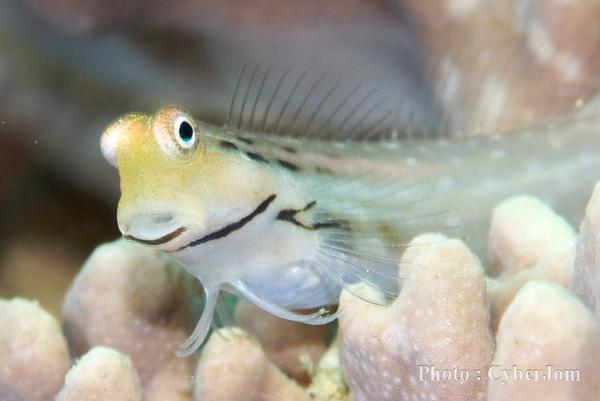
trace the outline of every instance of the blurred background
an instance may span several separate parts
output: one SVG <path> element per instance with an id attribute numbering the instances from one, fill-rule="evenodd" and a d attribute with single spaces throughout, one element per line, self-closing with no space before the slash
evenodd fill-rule
<path id="1" fill-rule="evenodd" d="M 100 243 L 118 237 L 115 214 L 118 197 L 118 173 L 101 158 L 98 141 L 104 127 L 119 115 L 131 111 L 152 112 L 167 104 L 179 104 L 208 122 L 222 125 L 239 71 L 246 64 L 339 74 L 380 89 L 380 95 L 393 99 L 410 125 L 424 131 L 441 129 L 470 134 L 505 133 L 544 126 L 577 113 L 596 111 L 600 61 L 600 0 L 507 0 L 335 0 L 221 0 L 126 0 L 109 2 L 100 0 L 1 0 L 0 13 L 0 297 L 22 296 L 39 299 L 45 308 L 58 315 L 64 291 L 91 250 Z"/>

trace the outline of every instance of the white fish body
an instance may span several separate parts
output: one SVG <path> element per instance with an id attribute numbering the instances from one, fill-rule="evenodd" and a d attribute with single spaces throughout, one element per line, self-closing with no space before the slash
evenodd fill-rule
<path id="1" fill-rule="evenodd" d="M 340 141 L 282 137 L 229 128 L 222 128 L 195 121 L 187 112 L 170 106 L 152 115 L 127 115 L 110 126 L 102 137 L 104 157 L 119 169 L 122 195 L 117 218 L 124 237 L 157 248 L 182 262 L 189 272 L 202 282 L 207 300 L 204 312 L 189 340 L 182 344 L 181 355 L 188 355 L 200 347 L 209 329 L 218 294 L 222 290 L 234 292 L 281 318 L 313 324 L 325 324 L 337 316 L 325 307 L 334 304 L 344 284 L 365 280 L 392 296 L 398 291 L 397 258 L 411 238 L 423 232 L 442 232 L 462 238 L 481 255 L 485 248 L 488 218 L 494 205 L 513 195 L 528 194 L 540 197 L 575 222 L 600 174 L 600 118 L 587 117 L 535 131 L 508 134 L 503 136 L 455 137 L 399 141 Z M 320 308 L 317 312 L 302 314 L 292 310 Z"/>

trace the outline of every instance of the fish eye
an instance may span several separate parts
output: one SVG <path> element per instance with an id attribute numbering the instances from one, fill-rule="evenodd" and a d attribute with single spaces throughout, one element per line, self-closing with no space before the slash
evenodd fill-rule
<path id="1" fill-rule="evenodd" d="M 180 116 L 175 120 L 174 125 L 174 130 L 176 135 L 176 139 L 180 146 L 181 146 L 185 149 L 190 149 L 195 145 L 196 139 L 196 135 L 192 124 L 185 116 Z"/>
<path id="2" fill-rule="evenodd" d="M 166 107 L 155 113 L 151 120 L 152 125 L 152 129 L 156 142 L 164 153 L 176 160 L 189 160 L 195 152 L 197 147 L 201 141 L 195 120 L 187 113 L 181 109 L 176 107 Z"/>

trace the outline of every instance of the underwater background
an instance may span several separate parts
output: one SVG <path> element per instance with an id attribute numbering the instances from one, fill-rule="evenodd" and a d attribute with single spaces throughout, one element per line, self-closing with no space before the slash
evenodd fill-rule
<path id="1" fill-rule="evenodd" d="M 279 322 L 246 304 L 236 310 L 237 323 L 260 340 L 269 358 L 253 340 L 232 344 L 215 337 L 204 361 L 175 359 L 172 352 L 189 331 L 187 294 L 196 290 L 181 270 L 164 260 L 156 261 L 119 240 L 115 208 L 119 199 L 118 174 L 102 157 L 98 142 L 105 127 L 125 112 L 136 111 L 151 113 L 166 105 L 179 104 L 204 121 L 222 125 L 240 69 L 246 64 L 341 74 L 376 88 L 399 104 L 412 131 L 423 132 L 441 130 L 482 135 L 517 132 L 534 127 L 545 127 L 581 111 L 593 113 L 597 109 L 600 62 L 600 1 L 387 0 L 295 1 L 124 0 L 119 2 L 62 0 L 2 0 L 0 6 L 0 299 L 24 298 L 35 301 L 57 321 L 69 340 L 69 354 L 62 352 L 60 341 L 49 347 L 58 354 L 55 365 L 34 353 L 13 364 L 9 363 L 16 345 L 0 347 L 0 363 L 12 368 L 0 369 L 0 401 L 51 400 L 64 386 L 63 378 L 72 361 L 96 345 L 109 345 L 131 356 L 133 365 L 106 348 L 98 349 L 116 376 L 110 384 L 123 392 L 112 396 L 102 382 L 89 391 L 101 399 L 197 400 L 307 400 L 401 400 L 418 399 L 441 400 L 583 400 L 600 399 L 600 387 L 555 383 L 538 387 L 474 384 L 422 385 L 410 382 L 415 373 L 393 363 L 397 356 L 385 354 L 389 346 L 381 327 L 387 318 L 356 305 L 356 318 L 339 323 L 349 332 L 359 333 L 343 342 L 344 375 L 330 329 Z M 449 240 L 436 251 L 459 256 L 447 266 L 467 266 L 462 282 L 439 287 L 439 293 L 464 293 L 469 305 L 481 306 L 453 331 L 461 340 L 411 338 L 410 348 L 422 365 L 437 360 L 450 367 L 466 353 L 465 366 L 488 366 L 497 348 L 508 355 L 558 352 L 556 346 L 509 350 L 515 343 L 513 336 L 496 337 L 500 318 L 527 281 L 535 281 L 517 300 L 531 309 L 512 305 L 514 315 L 546 304 L 529 333 L 546 333 L 562 326 L 573 329 L 547 341 L 554 344 L 570 343 L 564 369 L 571 363 L 599 380 L 600 342 L 597 323 L 600 287 L 595 269 L 600 244 L 595 236 L 597 210 L 591 201 L 582 236 L 576 237 L 585 209 L 578 220 L 566 223 L 545 205 L 530 199 L 517 199 L 503 206 L 490 234 L 490 262 L 482 261 L 491 274 L 486 279 L 468 250 Z M 79 328 L 86 307 L 106 308 L 106 316 L 118 314 L 112 307 L 139 298 L 152 318 L 126 334 L 131 350 L 119 349 L 117 336 L 105 342 L 101 316 Z M 135 266 L 145 264 L 156 270 L 156 281 L 144 283 L 133 297 L 109 298 L 105 289 L 126 287 L 136 275 Z M 0 321 L 16 322 L 11 313 L 39 313 L 32 304 L 0 305 Z M 87 273 L 107 276 L 74 281 L 85 261 L 107 268 Z M 31 384 L 20 367 L 44 363 Z M 510 237 L 508 230 L 527 226 L 534 239 Z M 112 269 L 98 256 L 122 258 L 124 266 Z M 439 341 L 440 347 L 422 359 L 418 349 Z M 60 399 L 88 399 L 86 393 L 64 391 Z M 211 364 L 226 353 L 231 357 L 213 372 Z M 571 284 L 575 259 L 583 266 L 575 276 L 581 284 Z M 513 317 L 516 325 L 533 319 L 527 314 Z M 548 264 L 545 252 L 562 252 Z M 154 313 L 169 319 L 155 327 Z M 22 333 L 17 325 L 0 338 Z M 67 289 L 78 301 L 65 305 Z M 364 326 L 381 328 L 377 333 L 359 331 Z M 170 344 L 153 356 L 154 344 Z M 127 311 L 121 318 L 130 322 L 137 314 Z M 515 217 L 525 209 L 532 221 Z M 573 290 L 584 303 L 579 303 L 564 289 Z M 37 337 L 23 336 L 21 348 Z M 428 305 L 429 299 L 417 293 L 414 298 Z M 56 377 L 44 378 L 47 370 L 58 372 Z M 251 358 L 242 372 L 242 356 Z M 427 322 L 427 318 L 413 315 L 415 322 Z M 82 302 L 86 291 L 95 298 Z M 398 306 L 400 316 L 410 306 Z M 568 340 L 585 338 L 584 345 Z M 97 246 L 107 244 L 88 259 Z M 463 303 L 453 309 L 460 316 Z M 560 319 L 572 317 L 572 326 Z"/>
<path id="2" fill-rule="evenodd" d="M 167 104 L 183 105 L 196 117 L 209 122 L 223 123 L 234 84 L 243 65 L 257 63 L 323 72 L 343 72 L 353 78 L 367 79 L 371 85 L 401 94 L 410 107 L 432 116 L 434 107 L 425 87 L 421 51 L 414 33 L 398 5 L 375 2 L 273 2 L 212 2 L 190 1 L 162 2 L 128 1 L 120 3 L 61 1 L 7 1 L 0 3 L 0 82 L 2 93 L 0 136 L 2 209 L 2 258 L 0 272 L 0 290 L 3 297 L 19 295 L 40 299 L 49 310 L 58 313 L 64 291 L 84 259 L 97 244 L 118 236 L 115 213 L 118 196 L 117 172 L 103 160 L 99 148 L 99 138 L 105 127 L 118 116 L 130 111 L 152 112 Z"/>

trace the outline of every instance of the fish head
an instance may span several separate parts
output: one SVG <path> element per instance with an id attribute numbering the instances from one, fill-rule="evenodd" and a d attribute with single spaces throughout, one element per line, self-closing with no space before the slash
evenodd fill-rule
<path id="1" fill-rule="evenodd" d="M 165 107 L 153 115 L 141 114 L 127 114 L 110 125 L 102 135 L 101 146 L 104 158 L 119 170 L 121 195 L 117 214 L 118 226 L 124 237 L 169 252 L 176 252 L 226 226 L 268 197 L 270 183 L 268 175 L 254 164 L 219 148 L 218 139 L 214 134 L 220 128 L 197 121 L 186 111 L 178 107 Z"/>

